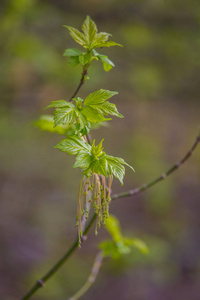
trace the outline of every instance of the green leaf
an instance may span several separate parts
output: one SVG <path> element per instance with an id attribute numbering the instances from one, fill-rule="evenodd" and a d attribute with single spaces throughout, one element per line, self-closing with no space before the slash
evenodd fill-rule
<path id="1" fill-rule="evenodd" d="M 116 161 L 117 160 L 113 157 L 108 155 L 106 155 L 107 163 L 107 171 L 109 175 L 113 174 L 121 183 L 123 186 L 123 179 L 125 175 L 125 167 L 123 165 Z"/>
<path id="2" fill-rule="evenodd" d="M 65 50 L 63 56 L 73 56 L 71 57 L 75 56 L 78 56 L 82 54 L 83 52 L 81 50 L 74 48 L 69 48 Z"/>
<path id="3" fill-rule="evenodd" d="M 106 47 L 118 46 L 123 47 L 122 45 L 117 43 L 113 41 L 106 41 L 108 42 L 103 42 L 96 45 L 95 46 L 94 48 L 98 48 L 97 47 L 99 48 Z"/>
<path id="4" fill-rule="evenodd" d="M 117 94 L 118 94 L 118 92 L 106 90 L 105 89 L 101 89 L 97 91 L 96 91 L 93 93 L 89 94 L 86 98 L 84 102 L 84 105 L 93 105 L 102 103 L 109 99 L 113 96 Z"/>
<path id="5" fill-rule="evenodd" d="M 144 254 L 145 254 L 149 253 L 149 249 L 145 242 L 139 239 L 135 238 L 125 238 L 123 239 L 125 244 L 128 246 L 132 246 L 136 248 L 142 252 Z"/>
<path id="6" fill-rule="evenodd" d="M 91 154 L 96 157 L 98 157 L 103 154 L 103 149 L 102 144 L 104 140 L 103 138 L 100 143 L 96 146 L 95 145 L 95 140 L 93 140 L 93 142 L 91 150 Z"/>
<path id="7" fill-rule="evenodd" d="M 76 119 L 76 107 L 71 103 L 64 100 L 60 100 L 56 101 L 52 101 L 46 108 L 56 107 L 55 111 L 54 112 L 54 127 L 55 127 L 60 124 L 67 124 L 69 125 L 75 123 Z"/>
<path id="8" fill-rule="evenodd" d="M 113 67 L 115 66 L 113 62 L 106 56 L 104 55 L 98 54 L 95 50 L 92 51 L 95 51 L 94 53 L 99 60 L 103 63 L 103 67 L 105 71 L 110 71 L 112 68 Z"/>
<path id="9" fill-rule="evenodd" d="M 119 259 L 121 257 L 121 253 L 119 251 L 117 246 L 115 242 L 111 241 L 104 241 L 99 244 L 99 248 L 103 251 L 103 256 L 106 257 L 112 257 L 114 259 Z"/>
<path id="10" fill-rule="evenodd" d="M 38 128 L 44 131 L 52 132 L 55 133 L 63 135 L 67 133 L 67 129 L 66 125 L 59 125 L 55 128 L 53 127 L 54 123 L 53 116 L 51 115 L 42 115 L 38 120 L 34 121 L 34 123 L 33 124 Z"/>
<path id="11" fill-rule="evenodd" d="M 115 157 L 111 156 L 106 154 L 105 157 L 107 161 L 107 171 L 109 175 L 113 174 L 121 183 L 123 186 L 123 179 L 125 175 L 125 169 L 123 165 L 127 165 L 128 166 L 134 171 L 135 170 L 122 159 L 123 158 Z"/>
<path id="12" fill-rule="evenodd" d="M 79 130 L 83 129 L 86 125 L 87 125 L 88 121 L 85 115 L 79 111 L 76 111 L 76 115 L 78 119 L 77 121 L 79 125 L 80 123 L 80 127 Z"/>
<path id="13" fill-rule="evenodd" d="M 99 248 L 104 251 L 103 252 L 104 257 L 109 256 L 113 258 L 114 259 L 118 259 L 123 255 L 127 254 L 131 252 L 131 247 L 135 247 L 136 248 L 144 254 L 148 254 L 149 250 L 145 243 L 142 241 L 138 239 L 135 239 L 123 238 L 117 242 L 113 241 L 104 241 L 99 244 Z"/>
<path id="14" fill-rule="evenodd" d="M 75 66 L 79 64 L 80 64 L 79 57 L 77 56 L 74 56 L 70 57 L 70 59 L 68 61 L 67 65 L 70 66 Z"/>
<path id="15" fill-rule="evenodd" d="M 118 250 L 121 255 L 127 254 L 131 252 L 131 248 L 125 244 L 123 239 L 118 242 L 116 244 Z"/>
<path id="16" fill-rule="evenodd" d="M 96 56 L 100 59 L 99 60 L 112 66 L 112 67 L 116 66 L 114 64 L 108 57 L 104 55 L 99 54 Z"/>
<path id="17" fill-rule="evenodd" d="M 108 115 L 108 114 L 119 117 L 119 118 L 123 118 L 123 115 L 120 114 L 117 109 L 115 104 L 111 103 L 107 101 L 108 102 L 105 102 L 101 104 L 95 106 L 95 109 L 100 113 L 104 115 Z M 92 105 L 91 107 L 93 107 Z"/>
<path id="18" fill-rule="evenodd" d="M 92 156 L 86 152 L 82 150 L 81 149 L 77 155 L 75 163 L 73 167 L 75 167 L 73 168 L 79 167 L 83 169 L 88 169 L 90 166 L 92 160 Z"/>
<path id="19" fill-rule="evenodd" d="M 107 119 L 102 116 L 102 114 L 98 113 L 99 112 L 95 109 L 89 106 L 85 106 L 85 108 L 84 106 L 81 112 L 86 116 L 86 117 L 89 122 L 101 122 L 109 120 L 112 120 L 108 118 Z"/>
<path id="20" fill-rule="evenodd" d="M 110 215 L 106 222 L 105 227 L 105 228 L 110 234 L 112 236 L 113 242 L 109 241 L 106 241 L 100 244 L 100 248 L 104 251 L 104 255 L 107 256 L 112 256 L 113 258 L 117 258 L 125 254 L 130 253 L 131 249 L 131 247 L 134 247 L 141 251 L 143 254 L 147 254 L 149 251 L 147 246 L 142 240 L 135 238 L 124 238 L 121 233 L 121 230 L 119 222 L 117 218 L 112 215 Z"/>
<path id="21" fill-rule="evenodd" d="M 104 70 L 107 72 L 111 70 L 113 68 L 112 65 L 109 64 L 104 62 L 103 65 Z"/>
<path id="22" fill-rule="evenodd" d="M 99 32 L 101 33 L 97 33 L 95 37 L 95 40 L 93 44 L 93 47 L 98 46 L 98 45 L 103 43 L 107 41 L 109 37 L 110 35 L 111 37 L 111 34 L 104 32 Z"/>
<path id="23" fill-rule="evenodd" d="M 83 136 L 89 133 L 91 129 L 91 124 L 92 123 L 88 122 L 87 123 L 82 130 L 80 130 L 81 135 Z"/>
<path id="24" fill-rule="evenodd" d="M 124 161 L 124 159 L 118 157 L 114 157 L 115 161 L 122 164 L 126 165 L 130 168 L 131 168 L 133 172 L 135 172 L 134 168 Z M 110 155 L 110 157 L 111 157 L 111 156 Z"/>
<path id="25" fill-rule="evenodd" d="M 108 33 L 104 32 L 97 33 L 97 27 L 94 21 L 88 16 L 87 16 L 82 26 L 83 33 L 73 27 L 64 25 L 69 31 L 70 34 L 75 41 L 82 46 L 90 51 L 91 50 L 98 47 L 102 47 L 121 46 L 121 45 L 112 41 L 108 41 L 109 36 L 112 36 Z M 77 55 L 75 52 L 74 53 L 73 51 L 71 55 L 69 50 L 63 55 L 72 56 Z M 109 67 L 105 64 L 110 64 L 105 62 L 104 67 L 105 70 L 107 70 L 111 67 Z M 82 58 L 79 59 L 82 60 Z"/>
<path id="26" fill-rule="evenodd" d="M 87 48 L 87 42 L 85 37 L 83 33 L 82 33 L 78 30 L 77 29 L 70 26 L 63 25 L 65 26 L 63 27 L 66 27 L 68 29 L 71 36 L 76 42 L 85 48 Z"/>
<path id="27" fill-rule="evenodd" d="M 75 104 L 79 104 L 83 102 L 84 100 L 83 99 L 79 97 L 76 97 L 72 99 L 77 103 Z"/>
<path id="28" fill-rule="evenodd" d="M 83 54 L 78 57 L 79 58 L 79 62 L 83 65 L 85 65 L 85 61 L 84 56 Z"/>
<path id="29" fill-rule="evenodd" d="M 90 168 L 93 173 L 100 174 L 106 177 L 108 176 L 107 173 L 106 168 L 107 170 L 107 163 L 106 159 L 103 156 L 98 159 L 93 160 L 91 164 Z"/>
<path id="30" fill-rule="evenodd" d="M 90 153 L 91 147 L 90 145 L 85 142 L 80 138 L 76 136 L 74 136 L 67 139 L 65 139 L 58 143 L 54 148 L 60 149 L 60 151 L 65 152 L 66 152 L 71 155 L 75 155 L 79 153 L 79 151 L 82 151 Z"/>
<path id="31" fill-rule="evenodd" d="M 55 109 L 54 114 L 54 121 L 55 119 L 54 127 L 55 127 L 60 124 L 72 124 L 76 122 L 76 112 L 75 114 L 76 109 L 72 107 L 67 107 L 65 108 L 59 108 Z"/>
<path id="32" fill-rule="evenodd" d="M 87 16 L 82 26 L 82 29 L 85 35 L 85 40 L 86 40 L 89 47 L 90 48 L 93 41 L 94 41 L 96 33 L 97 33 L 97 28 L 95 22 L 91 20 L 92 19 L 88 16 Z"/>
<path id="33" fill-rule="evenodd" d="M 58 100 L 56 101 L 51 101 L 51 102 L 48 106 L 43 109 L 45 109 L 53 107 L 61 107 L 59 108 L 64 107 L 68 107 L 75 108 L 75 106 L 71 103 L 64 100 Z"/>
<path id="34" fill-rule="evenodd" d="M 83 66 L 90 62 L 92 57 L 93 56 L 89 53 L 85 53 L 87 54 L 83 54 L 79 56 L 79 61 Z"/>
<path id="35" fill-rule="evenodd" d="M 117 218 L 112 215 L 111 214 L 107 220 L 106 219 L 105 227 L 106 229 L 110 234 L 115 242 L 118 242 L 122 240 L 122 236 L 121 231 L 120 224 Z"/>
<path id="36" fill-rule="evenodd" d="M 99 122 L 95 123 L 91 122 L 90 125 L 91 123 L 91 129 L 98 129 L 102 126 L 107 127 L 109 127 L 109 123 L 105 121 L 103 122 Z"/>

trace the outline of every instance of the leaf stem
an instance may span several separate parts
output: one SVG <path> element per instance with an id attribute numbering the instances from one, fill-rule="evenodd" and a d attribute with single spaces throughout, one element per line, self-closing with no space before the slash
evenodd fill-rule
<path id="1" fill-rule="evenodd" d="M 123 193 L 113 195 L 112 200 L 120 199 L 121 198 L 130 196 L 134 196 L 138 194 L 143 191 L 144 191 L 160 182 L 175 171 L 176 170 L 183 164 L 188 160 L 195 150 L 200 142 L 200 134 L 199 134 L 191 148 L 186 154 L 179 162 L 175 164 L 165 173 L 149 183 Z M 79 244 L 79 240 L 78 237 L 61 259 L 59 259 L 57 263 L 39 280 L 38 280 L 35 284 L 30 290 L 21 300 L 25 300 L 30 299 L 31 296 L 36 293 L 36 292 L 39 288 L 44 287 L 45 282 L 50 278 L 57 272 L 73 253 L 75 251 Z M 90 229 L 95 220 L 97 216 L 98 215 L 94 214 L 88 223 L 84 231 L 83 236 L 83 240 L 85 240 L 86 235 Z"/>

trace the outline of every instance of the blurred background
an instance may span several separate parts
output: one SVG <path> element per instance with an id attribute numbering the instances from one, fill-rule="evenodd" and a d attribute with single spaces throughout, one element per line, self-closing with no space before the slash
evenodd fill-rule
<path id="1" fill-rule="evenodd" d="M 117 66 L 106 74 L 100 63 L 94 62 L 89 71 L 90 80 L 84 86 L 78 95 L 84 98 L 89 93 L 101 88 L 119 91 L 113 99 L 125 119 L 113 119 L 108 128 L 102 128 L 92 133 L 98 142 L 104 137 L 104 144 L 106 152 L 111 155 L 122 157 L 135 168 L 136 174 L 127 169 L 124 187 L 114 180 L 113 192 L 122 192 L 152 180 L 164 172 L 184 155 L 193 143 L 199 130 L 200 102 L 200 0 L 84 0 L 79 1 L 65 0 L 2 0 L 0 7 L 0 157 L 0 298 L 7 300 L 20 299 L 38 278 L 42 276 L 70 246 L 76 236 L 75 221 L 80 171 L 72 168 L 75 159 L 52 148 L 62 137 L 47 132 L 43 132 L 33 126 L 33 121 L 43 114 L 43 109 L 50 101 L 69 98 L 73 93 L 79 82 L 81 71 L 80 67 L 71 68 L 67 66 L 67 58 L 62 56 L 65 48 L 77 47 L 62 24 L 80 28 L 87 14 L 97 23 L 99 30 L 113 33 L 113 40 L 124 45 L 124 48 L 116 47 L 100 50 L 101 54 L 106 54 Z M 167 300 L 198 300 L 200 292 L 200 147 L 191 158 L 175 173 L 158 185 L 136 197 L 117 200 L 111 204 L 111 213 L 119 218 L 124 235 L 143 239 L 149 247 L 150 252 L 146 257 L 135 250 L 130 254 L 118 260 L 105 260 L 95 284 L 82 299 Z M 89 234 L 88 239 L 59 272 L 31 299 L 40 300 L 66 300 L 76 292 L 86 280 L 90 272 L 97 249 L 98 243 L 109 236 L 102 227 L 97 238 L 93 229 Z"/>

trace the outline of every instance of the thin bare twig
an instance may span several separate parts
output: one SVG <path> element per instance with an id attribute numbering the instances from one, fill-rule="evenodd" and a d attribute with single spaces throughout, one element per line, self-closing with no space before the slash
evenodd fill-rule
<path id="1" fill-rule="evenodd" d="M 199 134 L 191 148 L 181 160 L 177 163 L 172 166 L 167 172 L 160 176 L 156 179 L 147 184 L 126 192 L 118 194 L 116 194 L 112 196 L 112 200 L 120 199 L 121 198 L 131 196 L 135 196 L 141 192 L 144 191 L 160 182 L 175 171 L 176 170 L 184 163 L 188 160 L 197 147 L 200 142 L 200 134 Z M 45 282 L 55 274 L 68 259 L 74 251 L 75 251 L 79 244 L 79 242 L 78 237 L 66 253 L 41 279 L 37 281 L 33 287 L 30 290 L 21 300 L 25 300 L 30 299 L 31 296 L 36 293 L 36 292 L 39 288 L 44 287 Z M 96 218 L 96 214 L 95 213 L 88 223 L 83 234 L 83 239 L 84 241 L 86 235 L 90 229 Z"/>
<path id="2" fill-rule="evenodd" d="M 86 66 L 83 67 L 83 71 L 81 77 L 80 82 L 76 90 L 72 96 L 70 98 L 69 102 L 72 102 L 75 97 L 84 83 L 85 83 L 86 77 L 87 73 L 88 75 L 88 70 L 89 64 L 86 68 Z"/>
<path id="3" fill-rule="evenodd" d="M 191 148 L 181 160 L 176 163 L 169 169 L 159 177 L 152 181 L 147 184 L 143 184 L 142 186 L 136 188 L 123 193 L 116 194 L 112 196 L 112 200 L 115 200 L 121 198 L 132 196 L 134 196 L 141 192 L 146 190 L 151 187 L 163 180 L 170 175 L 175 171 L 191 156 L 198 145 L 200 141 L 200 134 L 199 134 L 196 139 L 192 147 Z"/>
<path id="4" fill-rule="evenodd" d="M 103 256 L 102 252 L 98 252 L 95 258 L 95 260 L 92 269 L 91 273 L 86 282 L 78 292 L 73 296 L 68 299 L 71 300 L 75 300 L 79 299 L 82 295 L 86 293 L 87 291 L 92 285 L 95 281 L 98 274 L 101 266 L 102 264 Z"/>

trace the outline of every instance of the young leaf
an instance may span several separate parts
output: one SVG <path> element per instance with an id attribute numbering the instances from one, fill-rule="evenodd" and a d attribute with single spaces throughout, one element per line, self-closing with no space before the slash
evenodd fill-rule
<path id="1" fill-rule="evenodd" d="M 77 29 L 70 26 L 68 26 L 64 25 L 64 27 L 66 27 L 68 29 L 71 36 L 76 42 L 85 48 L 87 48 L 87 42 L 85 37 L 83 33 L 82 33 L 78 30 Z"/>
<path id="2" fill-rule="evenodd" d="M 123 115 L 120 114 L 117 109 L 115 105 L 116 104 L 111 103 L 107 101 L 103 103 L 95 106 L 95 109 L 100 113 L 107 116 L 108 114 L 119 117 L 119 118 L 123 118 Z M 91 107 L 93 107 L 92 104 Z"/>
<path id="3" fill-rule="evenodd" d="M 75 66 L 79 64 L 80 64 L 79 57 L 77 56 L 71 56 L 69 60 L 68 61 L 67 65 L 71 67 Z"/>
<path id="4" fill-rule="evenodd" d="M 90 153 L 91 147 L 90 145 L 86 143 L 80 138 L 76 136 L 74 136 L 67 139 L 65 139 L 58 143 L 54 148 L 60 149 L 60 151 L 65 152 L 66 152 L 71 155 L 75 155 L 79 153 L 79 151 L 87 152 Z"/>
<path id="5" fill-rule="evenodd" d="M 91 128 L 91 123 L 89 122 L 87 122 L 83 129 L 80 130 L 80 132 L 82 136 L 86 135 L 90 132 Z"/>
<path id="6" fill-rule="evenodd" d="M 95 56 L 96 57 L 103 63 L 103 67 L 105 71 L 109 71 L 113 68 L 112 67 L 116 66 L 114 64 L 107 56 L 103 55 L 102 55 L 98 53 L 94 50 L 93 51 L 93 52 Z"/>
<path id="7" fill-rule="evenodd" d="M 115 161 L 122 164 L 126 165 L 130 168 L 131 168 L 133 172 L 135 172 L 134 168 L 124 161 L 125 160 L 119 157 L 114 157 Z M 111 155 L 110 157 L 112 157 Z"/>
<path id="8" fill-rule="evenodd" d="M 104 241 L 99 244 L 99 248 L 103 251 L 103 256 L 106 257 L 112 257 L 114 259 L 119 259 L 121 257 L 121 253 L 119 251 L 115 242 L 108 240 L 110 241 Z"/>
<path id="9" fill-rule="evenodd" d="M 75 108 L 75 106 L 71 103 L 64 100 L 59 100 L 55 101 L 51 101 L 51 103 L 47 106 L 43 109 L 45 109 L 53 107 L 57 108 L 55 107 L 61 107 L 59 108 L 64 107 L 68 107 Z"/>
<path id="10" fill-rule="evenodd" d="M 86 54 L 81 54 L 79 57 L 79 61 L 83 66 L 90 62 L 90 61 L 92 57 L 93 56 L 89 53 L 84 53 Z"/>
<path id="11" fill-rule="evenodd" d="M 115 242 L 120 242 L 118 241 L 122 240 L 122 236 L 121 231 L 120 224 L 117 218 L 112 215 L 110 215 L 108 219 L 106 221 L 105 227 L 106 229 L 110 234 Z"/>
<path id="12" fill-rule="evenodd" d="M 102 43 L 106 42 L 111 34 L 104 32 L 99 32 L 101 33 L 97 33 L 95 37 L 95 42 L 94 40 L 93 47 L 94 47 Z"/>
<path id="13" fill-rule="evenodd" d="M 73 167 L 75 167 L 73 168 L 79 167 L 85 170 L 86 168 L 87 170 L 90 166 L 92 161 L 92 156 L 85 151 L 82 150 L 81 149 L 77 155 L 75 163 Z"/>
<path id="14" fill-rule="evenodd" d="M 97 129 L 101 127 L 101 126 L 108 127 L 109 127 L 109 123 L 105 121 L 106 122 L 99 122 L 95 123 L 91 122 L 90 125 L 91 123 L 91 129 Z"/>
<path id="15" fill-rule="evenodd" d="M 112 65 L 109 64 L 104 62 L 103 65 L 104 70 L 107 72 L 111 70 L 113 68 Z"/>
<path id="16" fill-rule="evenodd" d="M 101 62 L 102 61 L 104 63 L 106 63 L 112 66 L 113 68 L 115 66 L 113 62 L 106 56 L 104 55 L 98 54 L 97 56 Z"/>
<path id="17" fill-rule="evenodd" d="M 125 167 L 122 165 L 118 163 L 114 160 L 108 159 L 107 157 L 107 170 L 110 175 L 113 174 L 120 182 L 122 186 L 123 184 L 123 179 L 125 175 Z"/>
<path id="18" fill-rule="evenodd" d="M 82 54 L 83 52 L 81 50 L 74 48 L 69 48 L 65 50 L 63 56 L 73 56 L 71 57 L 75 56 L 78 56 Z"/>
<path id="19" fill-rule="evenodd" d="M 89 122 L 101 122 L 109 120 L 110 120 L 112 119 L 104 118 L 102 114 L 98 113 L 98 111 L 92 107 L 88 106 L 84 106 L 86 107 L 83 107 L 82 112 L 86 117 Z"/>
<path id="20" fill-rule="evenodd" d="M 73 39 L 79 44 L 90 51 L 94 49 L 95 48 L 102 47 L 121 46 L 121 45 L 112 41 L 108 41 L 108 39 L 110 35 L 109 33 L 103 32 L 97 33 L 97 27 L 94 21 L 88 16 L 87 16 L 82 26 L 83 33 L 73 27 L 64 25 L 69 31 Z M 104 69 L 107 70 L 110 68 L 109 63 L 104 62 Z M 74 54 L 70 55 L 70 51 L 65 54 L 65 55 L 73 57 L 75 55 L 74 51 L 73 53 Z"/>
<path id="21" fill-rule="evenodd" d="M 75 114 L 76 109 L 72 107 L 67 107 L 65 108 L 59 108 L 55 109 L 54 114 L 54 121 L 55 119 L 54 127 L 55 127 L 60 124 L 72 124 L 76 122 L 76 112 Z"/>
<path id="22" fill-rule="evenodd" d="M 122 159 L 118 157 L 114 157 L 109 155 L 105 155 L 107 162 L 107 171 L 109 175 L 113 174 L 121 183 L 123 186 L 123 180 L 125 173 L 125 167 L 123 166 L 124 164 L 128 166 L 134 171 L 135 170 Z"/>
<path id="23" fill-rule="evenodd" d="M 98 159 L 94 159 L 91 164 L 90 167 L 90 168 L 92 172 L 93 173 L 100 174 L 106 177 L 108 176 L 107 173 L 106 168 L 107 170 L 107 163 L 106 159 L 103 156 Z"/>
<path id="24" fill-rule="evenodd" d="M 76 115 L 78 119 L 77 121 L 79 125 L 80 124 L 79 130 L 83 129 L 87 124 L 88 126 L 88 121 L 84 114 L 77 110 L 76 111 Z"/>
<path id="25" fill-rule="evenodd" d="M 92 93 L 87 96 L 84 102 L 84 105 L 93 105 L 102 103 L 109 99 L 113 96 L 117 94 L 118 94 L 118 92 L 112 91 L 101 89 Z"/>
<path id="26" fill-rule="evenodd" d="M 128 246 L 133 246 L 139 250 L 144 254 L 145 254 L 149 253 L 149 249 L 145 242 L 140 239 L 134 238 L 125 238 L 123 239 L 125 244 Z"/>
<path id="27" fill-rule="evenodd" d="M 97 32 L 97 28 L 95 23 L 94 23 L 89 16 L 87 16 L 82 26 L 82 29 L 85 35 L 85 40 L 86 40 L 89 47 L 90 47 L 92 43 L 95 38 L 95 36 Z"/>
<path id="28" fill-rule="evenodd" d="M 93 142 L 91 150 L 91 154 L 96 157 L 98 157 L 103 154 L 103 149 L 102 144 L 104 140 L 103 138 L 100 143 L 96 146 L 95 145 L 95 140 L 93 140 Z"/>
<path id="29" fill-rule="evenodd" d="M 110 47 L 114 46 L 118 46 L 123 47 L 122 45 L 117 43 L 113 41 L 106 41 L 108 42 L 103 42 L 96 45 L 94 48 Z"/>
<path id="30" fill-rule="evenodd" d="M 67 133 L 67 129 L 68 129 L 66 125 L 59 125 L 55 128 L 53 127 L 54 123 L 53 116 L 51 115 L 42 115 L 38 120 L 34 121 L 34 123 L 33 124 L 38 128 L 44 131 L 52 132 L 55 133 L 59 134 L 64 135 Z"/>

